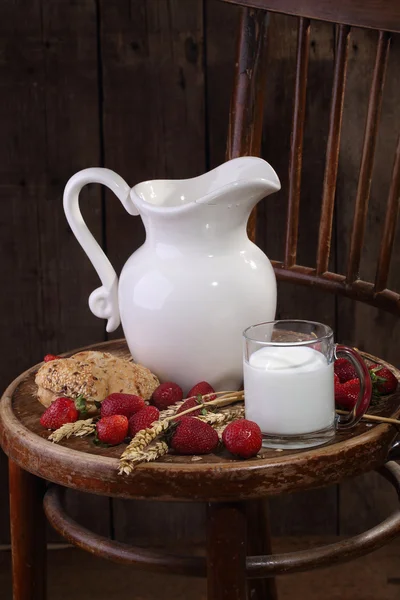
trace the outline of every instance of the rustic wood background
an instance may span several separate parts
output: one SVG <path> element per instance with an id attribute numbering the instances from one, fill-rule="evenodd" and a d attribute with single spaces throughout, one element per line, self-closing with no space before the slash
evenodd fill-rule
<path id="1" fill-rule="evenodd" d="M 104 165 L 119 172 L 131 185 L 148 178 L 183 178 L 195 176 L 223 161 L 233 70 L 238 9 L 215 0 L 3 0 L 0 5 L 0 128 L 1 134 L 0 187 L 2 212 L 0 217 L 1 279 L 4 285 L 0 299 L 3 334 L 0 379 L 1 387 L 48 352 L 59 352 L 106 339 L 104 323 L 89 313 L 87 295 L 98 285 L 96 274 L 70 232 L 62 210 L 62 189 L 73 172 L 89 166 Z M 288 158 L 295 66 L 296 24 L 293 18 L 272 15 L 269 28 L 268 85 L 262 155 L 274 165 L 282 181 L 282 189 L 259 207 L 258 242 L 271 258 L 282 259 Z M 384 485 L 371 475 L 332 488 L 275 499 L 271 504 L 275 534 L 355 533 L 384 517 L 396 501 Z M 333 67 L 335 26 L 315 22 L 312 26 L 303 173 L 299 262 L 314 265 Z M 342 273 L 348 246 L 377 33 L 356 29 L 352 30 L 335 217 L 335 241 L 331 267 Z M 368 307 L 286 284 L 279 287 L 279 316 L 317 319 L 333 325 L 337 338 L 399 364 L 398 340 L 400 329 L 397 319 Z M 101 532 L 123 539 L 159 541 L 159 530 L 182 542 L 187 536 L 202 541 L 203 507 L 179 507 L 179 511 L 148 503 L 116 501 L 70 493 L 69 508 L 79 520 Z M 362 274 L 373 276 L 396 139 L 400 128 L 400 38 L 393 37 L 374 172 Z M 145 238 L 140 219 L 129 217 L 114 196 L 98 186 L 87 186 L 81 202 L 87 222 L 117 270 Z M 0 543 L 8 542 L 7 483 L 6 458 L 0 457 Z M 400 250 L 396 248 L 390 280 L 393 288 L 400 290 Z"/>

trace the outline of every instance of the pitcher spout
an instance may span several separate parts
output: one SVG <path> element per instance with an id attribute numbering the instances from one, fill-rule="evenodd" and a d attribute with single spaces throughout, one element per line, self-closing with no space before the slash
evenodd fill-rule
<path id="1" fill-rule="evenodd" d="M 275 171 L 267 161 L 258 157 L 250 156 L 245 156 L 230 160 L 213 170 L 219 172 L 219 177 L 220 181 L 224 179 L 227 184 L 232 183 L 238 185 L 254 185 L 264 192 L 264 196 L 266 196 L 280 190 L 281 186 L 280 181 Z M 212 170 L 209 174 L 213 173 Z"/>
<path id="2" fill-rule="evenodd" d="M 220 204 L 226 203 L 230 206 L 243 206 L 250 210 L 262 199 L 281 189 L 280 181 L 275 171 L 270 164 L 261 158 L 249 156 L 245 156 L 230 160 L 203 176 L 204 177 L 210 176 L 210 192 L 198 201 L 209 204 L 217 202 Z"/>
<path id="3" fill-rule="evenodd" d="M 261 199 L 281 189 L 279 178 L 271 165 L 261 158 L 247 156 L 233 159 L 198 177 L 182 180 L 157 180 L 142 182 L 131 189 L 131 199 L 140 214 L 157 213 L 172 214 L 185 212 L 194 209 L 196 205 L 215 205 L 242 206 L 250 209 Z"/>

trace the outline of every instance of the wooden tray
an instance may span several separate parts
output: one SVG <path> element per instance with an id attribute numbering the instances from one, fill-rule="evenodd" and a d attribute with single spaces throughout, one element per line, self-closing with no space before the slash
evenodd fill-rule
<path id="1" fill-rule="evenodd" d="M 0 405 L 0 442 L 8 456 L 26 470 L 55 483 L 89 492 L 121 497 L 169 500 L 208 501 L 243 500 L 336 483 L 345 478 L 379 467 L 386 462 L 388 453 L 398 433 L 396 426 L 384 424 L 374 425 L 363 421 L 354 429 L 337 434 L 333 442 L 315 449 L 282 451 L 261 449 L 261 457 L 243 461 L 232 458 L 226 451 L 197 458 L 168 455 L 154 463 L 139 465 L 130 476 L 118 476 L 118 458 L 123 450 L 123 445 L 107 449 L 96 447 L 91 438 L 72 438 L 55 445 L 47 440 L 49 432 L 43 430 L 39 422 L 44 407 L 36 400 L 34 376 L 40 365 L 36 365 L 17 378 L 4 393 Z M 393 395 L 383 398 L 368 411 L 373 414 L 397 418 L 400 414 L 400 390 Z M 107 351 L 121 357 L 130 356 L 124 340 L 115 340 L 85 348 Z M 386 362 L 364 353 L 366 359 L 386 365 Z M 400 372 L 391 365 L 387 365 L 396 375 L 400 381 Z"/>

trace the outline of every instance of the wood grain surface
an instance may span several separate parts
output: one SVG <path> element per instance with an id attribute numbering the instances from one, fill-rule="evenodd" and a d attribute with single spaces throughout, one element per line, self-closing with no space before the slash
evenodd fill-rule
<path id="1" fill-rule="evenodd" d="M 300 4 L 295 0 L 221 0 L 229 3 L 258 8 L 275 12 L 306 17 L 330 22 L 347 24 L 365 28 L 382 29 L 400 32 L 400 8 L 397 0 L 386 0 L 382 2 L 375 0 L 336 0 L 335 4 L 327 0 L 306 0 Z"/>
<path id="2" fill-rule="evenodd" d="M 62 207 L 62 192 L 67 179 L 79 169 L 99 163 L 98 67 L 96 13 L 94 4 L 88 0 L 77 3 L 68 3 L 49 0 L 43 3 L 38 1 L 2 3 L 0 9 L 0 36 L 1 54 L 4 58 L 0 63 L 3 102 L 0 112 L 0 127 L 7 144 L 2 144 L 0 197 L 3 208 L 0 229 L 2 252 L 7 258 L 1 261 L 3 288 L 0 301 L 2 320 L 2 334 L 7 346 L 2 356 L 1 383 L 3 389 L 13 377 L 49 352 L 57 353 L 64 348 L 104 340 L 104 324 L 91 318 L 87 302 L 88 295 L 96 285 L 96 276 L 88 261 L 82 261 L 82 253 L 67 225 Z M 81 197 L 86 222 L 101 244 L 102 217 L 99 188 L 86 188 Z M 75 515 L 79 511 L 83 519 L 92 515 L 94 510 L 102 513 L 107 504 L 106 499 L 95 499 L 88 505 L 70 497 L 68 501 Z M 5 462 L 1 460 L 0 504 L 6 506 L 7 491 Z M 0 537 L 4 542 L 8 534 L 7 511 L 1 510 L 0 515 Z"/>
<path id="3" fill-rule="evenodd" d="M 100 18 L 99 30 L 102 66 L 102 112 L 104 160 L 107 167 L 114 169 L 132 185 L 142 180 L 157 178 L 184 178 L 198 175 L 205 171 L 205 147 L 206 141 L 204 95 L 204 78 L 203 1 L 198 0 L 149 1 L 121 2 L 113 3 L 101 0 L 99 4 Z M 111 507 L 112 524 L 115 535 L 122 540 L 143 540 L 147 538 L 156 542 L 157 528 L 163 527 L 164 534 L 183 539 L 189 531 L 195 539 L 202 530 L 203 510 L 196 506 L 177 506 L 172 509 L 158 505 L 113 500 Z M 107 253 L 118 274 L 131 253 L 143 243 L 145 234 L 141 219 L 129 216 L 112 193 L 104 190 L 104 230 Z M 120 329 L 109 337 L 121 337 Z"/>
<path id="4" fill-rule="evenodd" d="M 121 454 L 120 445 L 105 449 L 94 444 L 91 438 L 71 438 L 56 444 L 47 441 L 48 432 L 41 427 L 39 419 L 44 407 L 36 400 L 34 379 L 37 366 L 15 380 L 6 391 L 0 403 L 0 440 L 3 448 L 13 461 L 34 474 L 73 489 L 111 496 L 136 499 L 233 502 L 259 498 L 337 483 L 345 478 L 371 470 L 384 464 L 391 445 L 397 434 L 396 428 L 385 424 L 373 425 L 363 422 L 353 429 L 338 432 L 332 442 L 321 447 L 302 451 L 288 450 L 283 452 L 262 448 L 257 457 L 244 461 L 233 458 L 225 449 L 193 461 L 193 457 L 170 454 L 152 463 L 138 465 L 130 476 L 118 476 L 118 459 Z M 386 397 L 370 407 L 370 412 L 386 416 L 397 416 L 400 412 L 400 390 Z M 120 357 L 130 357 L 124 340 L 115 340 L 94 346 L 100 350 L 108 351 Z M 391 367 L 400 379 L 400 372 Z M 367 356 L 374 362 L 379 359 Z"/>
<path id="5" fill-rule="evenodd" d="M 119 598 L 128 597 L 134 592 L 141 600 L 160 600 L 160 589 L 165 600 L 207 600 L 206 581 L 202 578 L 191 578 L 168 574 L 154 574 L 149 577 L 149 572 L 134 569 L 125 565 L 108 562 L 75 548 L 48 552 L 48 585 L 50 598 L 59 598 L 61 593 L 62 600 L 86 600 L 92 596 L 99 600 L 109 600 L 113 595 Z M 278 577 L 279 600 L 290 600 L 294 597 L 310 600 L 321 600 L 321 590 L 324 589 L 324 600 L 398 600 L 399 594 L 398 561 L 400 550 L 400 542 L 396 539 L 393 543 L 354 562 L 306 573 L 298 574 L 294 577 Z M 277 538 L 273 540 L 275 551 L 280 553 L 318 546 L 335 541 L 337 538 L 315 537 L 301 538 Z M 10 554 L 3 551 L 0 555 L 0 582 L 3 600 L 12 600 Z"/>
<path id="6" fill-rule="evenodd" d="M 112 3 L 100 2 L 59 3 L 54 0 L 34 1 L 27 6 L 21 1 L 3 3 L 0 8 L 0 71 L 3 94 L 0 121 L 3 134 L 0 193 L 3 201 L 0 222 L 2 292 L 0 299 L 4 343 L 1 358 L 0 380 L 3 388 L 18 374 L 49 352 L 57 352 L 104 339 L 104 324 L 90 314 L 86 298 L 97 285 L 96 275 L 67 227 L 61 208 L 62 190 L 69 176 L 81 168 L 103 164 L 116 170 L 132 184 L 149 177 L 178 177 L 195 175 L 224 161 L 239 6 L 216 0 L 145 0 Z M 284 252 L 290 137 L 295 89 L 297 18 L 270 13 L 263 155 L 278 170 L 283 190 L 259 205 L 256 242 L 273 258 L 283 260 Z M 334 61 L 336 32 L 334 24 L 311 21 L 299 221 L 298 263 L 313 265 L 315 260 Z M 329 267 L 345 274 L 370 89 L 378 32 L 351 28 L 333 232 Z M 281 533 L 360 530 L 387 510 L 394 500 L 369 477 L 331 489 L 284 496 L 272 505 L 273 526 Z M 334 326 L 338 342 L 352 343 L 398 365 L 398 317 L 309 287 L 280 283 L 278 314 L 282 317 L 316 318 Z M 361 274 L 373 281 L 383 231 L 384 213 L 400 126 L 399 93 L 400 38 L 395 33 L 391 40 L 361 262 Z M 82 194 L 82 210 L 93 233 L 107 251 L 117 270 L 145 237 L 141 221 L 126 215 L 116 199 L 96 186 L 89 186 Z M 172 516 L 174 509 L 163 515 L 155 505 L 109 503 L 107 499 L 69 496 L 68 504 L 75 517 L 112 534 L 145 536 L 144 514 L 154 515 L 173 532 L 179 519 Z M 398 10 L 396 2 L 305 3 L 321 13 L 307 16 L 396 30 L 396 19 L 387 19 L 388 12 Z M 6 459 L 0 458 L 0 542 L 8 541 Z M 181 514 L 179 536 L 196 536 L 204 515 L 198 506 L 194 514 L 178 504 L 175 514 Z M 399 291 L 400 243 L 395 229 L 394 250 L 389 273 L 389 287 Z M 297 13 L 300 5 L 280 2 L 277 10 Z M 272 0 L 254 0 L 250 4 L 274 8 Z"/>

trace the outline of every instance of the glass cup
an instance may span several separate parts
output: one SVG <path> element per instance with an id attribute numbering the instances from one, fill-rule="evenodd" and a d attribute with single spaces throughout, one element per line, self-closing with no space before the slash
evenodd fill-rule
<path id="1" fill-rule="evenodd" d="M 295 449 L 317 446 L 330 441 L 335 435 L 335 431 L 352 427 L 357 424 L 368 408 L 371 398 L 372 388 L 368 369 L 359 354 L 351 348 L 335 344 L 332 331 L 328 326 L 316 322 L 297 320 L 280 320 L 251 326 L 244 331 L 244 381 L 246 418 L 256 422 L 260 427 L 263 434 L 263 446 L 272 448 Z M 354 366 L 360 381 L 360 392 L 353 410 L 346 415 L 336 416 L 334 392 L 334 361 L 336 357 L 346 357 Z"/>

